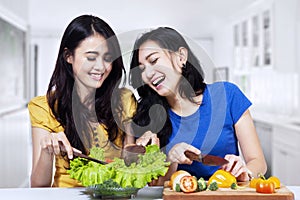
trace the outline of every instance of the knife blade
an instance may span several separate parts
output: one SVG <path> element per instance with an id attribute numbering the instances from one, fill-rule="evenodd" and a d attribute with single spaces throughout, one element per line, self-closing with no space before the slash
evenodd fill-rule
<path id="1" fill-rule="evenodd" d="M 88 156 L 84 154 L 73 151 L 73 155 L 81 158 L 84 158 L 91 161 L 102 164 L 102 165 L 109 164 L 107 162 L 96 159 Z"/>
<path id="2" fill-rule="evenodd" d="M 203 163 L 204 165 L 215 166 L 221 166 L 228 163 L 228 160 L 225 159 L 221 157 L 212 155 L 204 155 L 200 154 L 198 155 L 193 152 L 186 150 L 184 153 L 186 157 L 190 159 L 190 160 L 194 160 Z"/>
<path id="3" fill-rule="evenodd" d="M 109 164 L 107 162 L 96 159 L 81 153 L 74 151 L 73 150 L 73 155 L 81 158 L 84 158 L 91 161 L 105 165 L 105 164 Z M 63 142 L 59 142 L 59 146 L 61 151 L 67 153 L 66 149 L 65 148 L 62 143 Z"/>

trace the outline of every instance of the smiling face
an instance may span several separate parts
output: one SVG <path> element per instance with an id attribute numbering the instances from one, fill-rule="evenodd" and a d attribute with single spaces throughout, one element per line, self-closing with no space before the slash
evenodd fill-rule
<path id="1" fill-rule="evenodd" d="M 105 80 L 109 75 L 112 69 L 112 57 L 108 49 L 107 42 L 105 38 L 99 34 L 95 34 L 83 40 L 75 50 L 73 55 L 67 56 L 67 62 L 72 64 L 75 82 L 78 90 L 81 94 L 87 94 L 102 86 L 102 85 Z"/>
<path id="2" fill-rule="evenodd" d="M 142 71 L 142 80 L 154 90 L 161 96 L 169 97 L 177 94 L 178 90 L 178 86 L 181 76 L 181 72 L 182 62 L 178 53 L 169 51 L 160 47 L 156 42 L 152 41 L 147 41 L 141 45 L 139 49 L 139 67 Z"/>

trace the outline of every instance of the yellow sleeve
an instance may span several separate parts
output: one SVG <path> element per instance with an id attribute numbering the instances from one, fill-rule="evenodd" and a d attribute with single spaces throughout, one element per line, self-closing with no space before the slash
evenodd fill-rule
<path id="1" fill-rule="evenodd" d="M 129 89 L 123 88 L 121 92 L 121 101 L 122 107 L 121 122 L 123 125 L 127 123 L 128 122 L 130 122 L 132 118 L 136 111 L 137 103 L 135 98 L 133 94 Z"/>
<path id="2" fill-rule="evenodd" d="M 64 131 L 62 127 L 58 121 L 53 116 L 47 101 L 46 96 L 39 96 L 35 97 L 29 102 L 28 107 L 31 122 L 31 126 L 34 127 L 42 128 L 50 132 L 59 132 Z"/>

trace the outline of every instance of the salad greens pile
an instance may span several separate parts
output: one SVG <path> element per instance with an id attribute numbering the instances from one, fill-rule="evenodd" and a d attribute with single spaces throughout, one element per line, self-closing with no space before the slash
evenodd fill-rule
<path id="1" fill-rule="evenodd" d="M 113 162 L 104 165 L 97 163 L 88 161 L 83 158 L 76 158 L 70 161 L 70 168 L 68 171 L 70 177 L 75 179 L 81 182 L 85 186 L 89 186 L 102 183 L 107 180 L 111 179 L 117 183 L 123 188 L 130 187 L 141 188 L 145 186 L 154 179 L 156 179 L 160 176 L 164 176 L 168 170 L 170 163 L 165 161 L 167 156 L 161 151 L 157 145 L 147 145 L 146 148 L 146 153 L 139 155 L 139 159 L 138 162 L 133 162 L 130 166 L 126 166 L 124 160 L 119 158 L 115 158 Z M 93 147 L 90 151 L 90 156 L 100 160 L 104 160 L 104 152 L 102 148 Z"/>

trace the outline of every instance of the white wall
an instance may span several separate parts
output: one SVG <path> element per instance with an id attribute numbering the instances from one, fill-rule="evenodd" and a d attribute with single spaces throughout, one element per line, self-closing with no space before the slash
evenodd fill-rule
<path id="1" fill-rule="evenodd" d="M 29 187 L 29 177 L 31 162 L 31 149 L 30 124 L 29 119 L 28 112 L 26 108 L 21 110 L 11 111 L 4 113 L 0 113 L 0 127 L 1 131 L 0 136 L 0 150 L 1 154 L 0 177 L 0 188 L 5 187 Z M 0 0 L 0 17 L 2 17 L 9 22 L 24 29 L 28 30 L 28 0 Z"/>
<path id="2" fill-rule="evenodd" d="M 43 35 L 32 35 L 31 40 L 31 45 L 37 45 L 38 50 L 37 53 L 37 85 L 36 84 L 37 94 L 35 95 L 45 95 L 47 90 L 50 79 L 54 69 L 56 60 L 58 53 L 59 48 L 60 36 L 54 35 L 47 34 Z"/>
<path id="3" fill-rule="evenodd" d="M 296 71 L 298 75 L 298 83 L 297 91 L 299 91 L 300 87 L 300 0 L 297 0 L 297 4 L 296 7 L 297 9 L 296 14 L 297 12 L 296 21 L 296 28 L 297 26 L 296 33 L 296 53 L 295 51 L 296 57 Z M 300 117 L 300 96 L 299 99 L 298 103 L 299 107 L 298 110 L 294 110 L 299 119 Z"/>
<path id="4" fill-rule="evenodd" d="M 198 58 L 199 58 L 200 62 L 203 66 L 202 65 L 205 75 L 205 82 L 209 83 L 213 82 L 213 75 L 214 69 L 218 66 L 213 58 L 213 56 L 214 42 L 212 38 L 202 38 L 198 39 L 195 39 L 195 43 L 200 46 L 198 47 L 203 51 L 197 50 L 194 52 Z"/>
<path id="5" fill-rule="evenodd" d="M 1 7 L 12 14 L 17 16 L 25 21 L 28 21 L 28 6 L 29 0 L 0 0 L 0 9 Z"/>
<path id="6" fill-rule="evenodd" d="M 213 36 L 214 40 L 213 51 L 213 58 L 216 65 L 216 66 L 221 67 L 229 67 L 229 81 L 231 78 L 232 69 L 233 63 L 233 34 L 232 27 L 230 23 L 225 23 L 220 25 L 218 29 L 214 32 Z"/>

